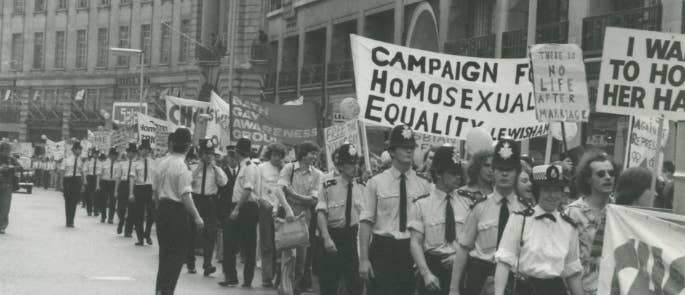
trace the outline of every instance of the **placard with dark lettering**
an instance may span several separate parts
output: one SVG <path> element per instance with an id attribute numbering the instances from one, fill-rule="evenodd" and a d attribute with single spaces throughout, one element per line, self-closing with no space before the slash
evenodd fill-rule
<path id="1" fill-rule="evenodd" d="M 607 27 L 605 33 L 604 46 L 596 104 L 596 111 L 602 112 L 626 115 L 639 115 L 655 117 L 663 114 L 668 120 L 685 120 L 685 90 L 682 86 L 685 82 L 685 54 L 683 50 L 685 43 L 685 35 L 659 32 Z"/>

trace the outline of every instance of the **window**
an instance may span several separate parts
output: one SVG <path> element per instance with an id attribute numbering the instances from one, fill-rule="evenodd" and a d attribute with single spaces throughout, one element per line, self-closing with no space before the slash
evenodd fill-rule
<path id="1" fill-rule="evenodd" d="M 118 47 L 123 48 L 130 48 L 129 30 L 129 26 L 120 26 L 119 29 L 119 42 Z M 117 58 L 117 66 L 119 66 L 124 67 L 129 65 L 129 57 L 126 55 L 118 55 Z"/>
<path id="2" fill-rule="evenodd" d="M 88 8 L 89 4 L 89 0 L 77 0 L 77 8 Z"/>
<path id="3" fill-rule="evenodd" d="M 131 4 L 131 0 L 120 0 L 120 5 L 129 5 Z"/>
<path id="4" fill-rule="evenodd" d="M 151 41 L 152 43 L 151 34 L 151 26 L 150 24 L 146 24 L 141 26 L 141 48 L 143 51 L 144 64 L 149 65 L 151 61 Z"/>
<path id="5" fill-rule="evenodd" d="M 33 69 L 43 69 L 44 63 L 44 59 L 45 55 L 44 48 L 45 41 L 43 32 L 35 32 L 34 35 L 33 59 Z"/>
<path id="6" fill-rule="evenodd" d="M 101 6 L 110 6 L 110 0 L 101 0 L 99 1 L 100 5 Z"/>
<path id="7" fill-rule="evenodd" d="M 34 12 L 38 13 L 43 12 L 45 12 L 45 4 L 46 4 L 45 0 L 35 0 L 34 5 Z"/>
<path id="8" fill-rule="evenodd" d="M 76 54 L 75 67 L 81 69 L 86 67 L 87 55 L 87 45 L 86 30 L 77 30 L 76 43 Z"/>
<path id="9" fill-rule="evenodd" d="M 271 0 L 271 11 L 273 11 L 281 8 L 282 6 L 282 0 Z"/>
<path id="10" fill-rule="evenodd" d="M 58 31 L 56 32 L 55 43 L 55 62 L 54 67 L 57 68 L 64 68 L 65 63 L 65 59 L 66 35 L 65 31 Z"/>
<path id="11" fill-rule="evenodd" d="M 67 0 L 58 0 L 57 9 L 60 10 L 66 10 L 67 8 Z"/>
<path id="12" fill-rule="evenodd" d="M 11 57 L 12 55 L 11 66 L 12 70 L 21 71 L 23 67 L 23 35 L 19 33 L 12 35 L 12 44 Z"/>
<path id="13" fill-rule="evenodd" d="M 23 0 L 14 0 L 14 14 L 24 14 L 25 5 L 25 1 Z"/>
<path id="14" fill-rule="evenodd" d="M 109 37 L 107 28 L 99 28 L 97 35 L 97 58 L 96 67 L 100 67 L 104 68 L 108 66 L 109 50 Z"/>
<path id="15" fill-rule="evenodd" d="M 179 62 L 184 62 L 188 61 L 190 53 L 190 42 L 186 36 L 180 36 L 179 58 Z M 191 21 L 187 19 L 181 21 L 181 27 L 180 31 L 188 37 L 191 33 L 190 25 Z"/>
<path id="16" fill-rule="evenodd" d="M 160 56 L 160 64 L 167 64 L 170 62 L 171 44 L 171 33 L 168 22 L 164 24 L 163 23 L 161 33 Z"/>

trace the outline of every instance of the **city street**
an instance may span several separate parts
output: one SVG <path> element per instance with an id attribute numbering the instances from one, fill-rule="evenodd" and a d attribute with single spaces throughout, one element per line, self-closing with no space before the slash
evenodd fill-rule
<path id="1" fill-rule="evenodd" d="M 0 294 L 7 295 L 74 294 L 128 294 L 154 294 L 158 255 L 157 240 L 153 235 L 154 246 L 134 247 L 134 239 L 116 235 L 116 225 L 101 224 L 98 218 L 87 216 L 85 210 L 78 206 L 74 228 L 65 228 L 63 197 L 60 192 L 34 188 L 33 194 L 17 193 L 13 195 L 9 226 L 5 235 L 0 236 Z M 219 265 L 214 264 L 219 268 L 218 272 L 207 278 L 202 275 L 200 269 L 198 274 L 188 274 L 184 267 L 175 294 L 276 294 L 275 290 L 268 290 L 257 286 L 252 289 L 237 288 L 222 288 L 216 284 L 223 279 Z M 258 286 L 261 281 L 259 269 L 253 282 Z"/>

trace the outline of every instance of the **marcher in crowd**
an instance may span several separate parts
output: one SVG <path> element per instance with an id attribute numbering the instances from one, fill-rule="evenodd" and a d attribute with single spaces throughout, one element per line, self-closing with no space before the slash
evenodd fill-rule
<path id="1" fill-rule="evenodd" d="M 119 176 L 115 183 L 115 190 L 117 193 L 117 213 L 118 219 L 117 234 L 124 232 L 124 237 L 132 237 L 133 225 L 130 215 L 130 208 L 132 204 L 129 200 L 130 192 L 130 182 L 131 174 L 133 171 L 133 164 L 135 160 L 137 152 L 137 147 L 135 143 L 130 143 L 126 150 L 126 157 L 119 162 Z"/>
<path id="2" fill-rule="evenodd" d="M 417 279 L 419 294 L 426 295 L 445 295 L 449 293 L 452 270 L 452 263 L 456 249 L 457 233 L 459 233 L 469 212 L 472 201 L 468 198 L 454 193 L 455 189 L 464 185 L 466 179 L 465 170 L 461 167 L 461 162 L 457 148 L 450 146 L 441 146 L 436 150 L 431 171 L 435 186 L 427 197 L 415 199 L 411 207 L 408 227 L 411 233 L 411 253 L 420 275 Z"/>
<path id="3" fill-rule="evenodd" d="M 232 239 L 228 240 L 225 239 L 227 250 L 224 254 L 223 263 L 225 277 L 225 281 L 221 286 L 238 285 L 238 280 L 236 266 L 236 258 L 239 248 L 242 253 L 244 258 L 243 281 L 242 287 L 251 287 L 256 265 L 258 209 L 257 200 L 260 198 L 257 191 L 259 182 L 259 175 L 257 166 L 253 164 L 250 157 L 251 153 L 251 141 L 246 138 L 240 138 L 236 144 L 236 152 L 239 158 L 239 171 L 233 187 L 232 200 L 231 200 L 229 221 L 225 230 L 223 233 Z"/>
<path id="4" fill-rule="evenodd" d="M 515 188 L 516 180 L 521 168 L 519 144 L 510 139 L 501 139 L 495 147 L 495 152 L 492 162 L 492 166 L 494 170 L 494 191 L 483 200 L 476 204 L 472 211 L 466 219 L 463 230 L 460 234 L 454 264 L 451 285 L 451 294 L 480 294 L 484 289 L 487 294 L 493 294 L 492 285 L 489 280 L 486 284 L 488 277 L 494 276 L 495 270 L 494 254 L 500 241 L 507 222 L 511 213 L 524 209 L 525 205 L 521 203 L 516 195 Z M 462 287 L 458 286 L 461 281 Z"/>
<path id="5" fill-rule="evenodd" d="M 656 192 L 651 189 L 652 178 L 652 174 L 649 169 L 641 167 L 631 167 L 622 172 L 617 181 L 616 186 L 616 204 L 643 207 L 652 207 L 656 193 Z"/>
<path id="6" fill-rule="evenodd" d="M 219 243 L 217 243 L 217 259 L 222 265 L 222 270 L 225 275 L 228 268 L 223 265 L 225 253 L 230 252 L 230 248 L 232 244 L 237 237 L 232 236 L 226 231 L 232 229 L 228 226 L 231 221 L 230 218 L 233 190 L 234 186 L 239 170 L 239 159 L 234 146 L 231 145 L 226 147 L 226 154 L 223 159 L 222 164 L 222 168 L 227 177 L 227 184 L 219 188 L 218 215 L 221 227 L 221 239 Z M 219 282 L 220 286 L 223 282 Z"/>
<path id="7" fill-rule="evenodd" d="M 410 234 L 408 230 L 408 219 L 409 207 L 412 201 L 430 193 L 431 187 L 428 181 L 418 176 L 411 166 L 416 143 L 413 132 L 408 125 L 398 125 L 393 128 L 390 134 L 388 150 L 392 157 L 392 167 L 373 177 L 368 181 L 363 199 L 360 218 L 359 239 L 359 271 L 362 278 L 367 281 L 367 294 L 371 295 L 384 294 L 413 294 L 415 288 L 412 269 L 413 261 L 410 251 Z"/>
<path id="8" fill-rule="evenodd" d="M 579 163 L 576 174 L 576 187 L 581 196 L 567 207 L 566 214 L 572 218 L 574 223 L 578 225 L 581 260 L 583 268 L 582 282 L 585 293 L 589 295 L 596 295 L 599 272 L 599 267 L 602 251 L 606 211 L 606 205 L 613 202 L 611 196 L 614 190 L 616 169 L 605 153 L 598 151 L 589 151 L 584 154 Z"/>
<path id="9" fill-rule="evenodd" d="M 657 181 L 657 195 L 654 203 L 654 207 L 668 209 L 673 209 L 673 195 L 674 187 L 673 176 L 675 172 L 675 166 L 673 162 L 669 161 L 664 161 L 662 165 L 662 170 L 661 175 Z"/>
<path id="10" fill-rule="evenodd" d="M 513 294 L 528 295 L 567 295 L 567 286 L 572 295 L 584 295 L 581 284 L 582 268 L 579 257 L 578 233 L 573 222 L 569 217 L 558 211 L 559 206 L 564 199 L 563 192 L 566 185 L 561 166 L 549 165 L 533 167 L 533 193 L 537 202 L 536 206 L 516 213 L 509 219 L 503 234 L 495 256 L 497 263 L 495 278 L 495 295 Z M 509 283 L 510 293 L 504 292 Z"/>
<path id="11" fill-rule="evenodd" d="M 152 183 L 154 167 L 153 166 L 153 161 L 150 156 L 151 148 L 149 139 L 143 139 L 139 148 L 139 157 L 135 162 L 130 176 L 129 201 L 132 205 L 129 215 L 132 223 L 135 230 L 137 239 L 136 246 L 143 246 L 143 239 L 148 245 L 152 245 L 151 232 L 152 225 L 154 221 L 153 217 L 154 213 L 152 198 Z"/>
<path id="12" fill-rule="evenodd" d="M 491 150 L 482 150 L 474 153 L 467 167 L 467 171 L 468 181 L 466 185 L 459 188 L 458 190 L 459 194 L 469 197 L 474 202 L 484 198 L 492 193 L 493 177 L 492 161 L 493 153 Z"/>
<path id="13" fill-rule="evenodd" d="M 191 236 L 188 241 L 190 245 L 188 250 L 186 262 L 189 273 L 195 273 L 195 241 L 199 239 L 200 245 L 203 250 L 203 272 L 204 276 L 208 276 L 216 271 L 216 267 L 213 266 L 212 261 L 215 239 L 219 220 L 217 216 L 217 196 L 219 187 L 226 185 L 228 179 L 223 171 L 214 161 L 215 156 L 214 143 L 209 138 L 199 139 L 199 150 L 200 162 L 198 166 L 192 173 L 192 199 L 201 217 L 205 223 L 204 230 L 197 232 L 191 227 Z"/>
<path id="14" fill-rule="evenodd" d="M 279 143 L 274 143 L 267 146 L 264 156 L 265 160 L 258 166 L 259 178 L 259 236 L 261 256 L 262 286 L 269 288 L 274 286 L 273 280 L 277 269 L 276 264 L 276 253 L 274 241 L 274 216 L 276 216 L 279 206 L 278 194 L 277 192 L 280 188 L 278 182 L 283 164 L 283 160 L 286 153 L 286 147 Z"/>
<path id="15" fill-rule="evenodd" d="M 44 156 L 36 156 L 32 162 L 32 167 L 34 171 L 33 177 L 34 179 L 34 185 L 37 187 L 41 187 L 39 186 L 43 185 L 44 179 L 44 171 L 43 164 Z"/>
<path id="16" fill-rule="evenodd" d="M 172 145 L 170 145 L 171 155 L 160 162 L 158 169 L 154 176 L 153 185 L 154 199 L 158 205 L 158 214 L 157 231 L 159 250 L 159 264 L 156 283 L 156 295 L 170 295 L 174 294 L 175 287 L 187 253 L 191 236 L 191 227 L 195 226 L 200 231 L 204 226 L 204 221 L 200 216 L 192 200 L 192 173 L 185 162 L 185 157 L 191 145 L 191 138 L 190 131 L 185 128 L 178 128 L 173 134 Z M 190 223 L 188 217 L 190 215 L 195 224 Z"/>
<path id="17" fill-rule="evenodd" d="M 101 166 L 101 170 L 97 181 L 96 190 L 100 192 L 100 220 L 103 224 L 106 219 L 109 224 L 113 224 L 116 205 L 115 184 L 119 177 L 118 175 L 119 171 L 117 161 L 119 154 L 115 147 L 111 147 L 108 154 L 108 159 Z"/>
<path id="18" fill-rule="evenodd" d="M 535 203 L 535 199 L 532 192 L 532 184 L 531 179 L 532 173 L 532 169 L 522 163 L 522 169 L 517 178 L 516 187 L 516 193 L 519 198 L 527 205 L 532 207 Z"/>
<path id="19" fill-rule="evenodd" d="M 82 192 L 86 183 L 86 172 L 83 161 L 79 158 L 82 151 L 80 141 L 74 141 L 72 144 L 71 152 L 64 161 L 61 169 L 64 174 L 63 183 L 65 204 L 66 226 L 73 228 L 74 224 L 75 212 Z"/>
<path id="20" fill-rule="evenodd" d="M 86 179 L 87 183 L 85 192 L 83 193 L 83 197 L 86 207 L 86 211 L 88 216 L 92 216 L 94 212 L 96 214 L 98 213 L 95 209 L 97 201 L 96 190 L 97 180 L 97 176 L 99 173 L 99 168 L 100 168 L 97 157 L 99 152 L 94 148 L 90 148 L 88 152 L 88 156 L 87 160 L 84 165 L 86 170 Z"/>
<path id="21" fill-rule="evenodd" d="M 335 166 L 335 170 L 323 177 L 317 207 L 318 225 L 324 247 L 324 251 L 321 258 L 321 272 L 319 276 L 321 295 L 337 295 L 338 284 L 342 281 L 345 285 L 348 294 L 361 294 L 363 285 L 359 275 L 357 243 L 358 225 L 361 203 L 365 187 L 364 181 L 356 177 L 361 152 L 352 144 L 345 144 L 335 150 L 332 156 Z"/>
<path id="22" fill-rule="evenodd" d="M 5 232 L 9 222 L 9 213 L 11 205 L 12 194 L 14 185 L 15 172 L 23 170 L 21 166 L 14 158 L 10 156 L 11 146 L 8 142 L 2 142 L 0 145 L 0 234 L 5 234 Z"/>

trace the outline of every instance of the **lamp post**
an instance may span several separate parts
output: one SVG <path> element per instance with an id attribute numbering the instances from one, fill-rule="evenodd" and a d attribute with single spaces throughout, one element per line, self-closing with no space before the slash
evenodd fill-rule
<path id="1" fill-rule="evenodd" d="M 138 54 L 140 58 L 140 86 L 139 101 L 141 112 L 145 112 L 146 115 L 147 112 L 143 104 L 143 95 L 144 81 L 143 77 L 144 71 L 144 51 L 140 49 L 123 48 L 119 48 L 111 47 L 109 50 L 115 53 L 127 55 L 133 55 Z"/>

